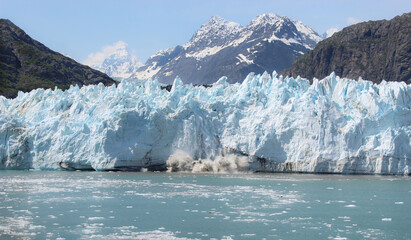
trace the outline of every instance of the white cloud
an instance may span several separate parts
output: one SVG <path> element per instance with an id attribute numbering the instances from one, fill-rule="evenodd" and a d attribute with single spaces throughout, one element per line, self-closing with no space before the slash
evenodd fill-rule
<path id="1" fill-rule="evenodd" d="M 360 20 L 352 17 L 348 17 L 347 21 L 350 25 L 359 23 L 360 22 L 362 21 Z"/>
<path id="2" fill-rule="evenodd" d="M 333 28 L 327 29 L 325 33 L 325 36 L 326 38 L 331 37 L 334 33 L 339 31 L 339 29 L 334 27 Z"/>
<path id="3" fill-rule="evenodd" d="M 127 50 L 126 49 L 127 45 L 128 44 L 122 41 L 118 41 L 112 45 L 107 45 L 102 48 L 101 51 L 94 53 L 89 54 L 86 60 L 83 61 L 83 64 L 90 66 L 98 66 L 102 64 L 105 59 L 114 54 L 120 54 L 118 53 L 124 54 L 122 53 L 127 54 Z"/>

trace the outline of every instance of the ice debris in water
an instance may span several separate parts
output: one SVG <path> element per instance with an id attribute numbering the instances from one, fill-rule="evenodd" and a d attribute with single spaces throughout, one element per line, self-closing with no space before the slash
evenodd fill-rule
<path id="1" fill-rule="evenodd" d="M 169 93 L 155 80 L 142 81 L 124 80 L 116 86 L 105 87 L 101 84 L 79 88 L 75 85 L 66 91 L 37 89 L 27 93 L 19 93 L 16 99 L 0 98 L 0 169 L 35 169 L 148 170 L 195 171 L 229 172 L 244 169 L 268 171 L 409 174 L 411 161 L 410 137 L 411 133 L 411 86 L 401 82 L 384 82 L 376 84 L 361 79 L 357 81 L 338 77 L 333 74 L 321 80 L 314 79 L 312 85 L 305 79 L 265 74 L 259 75 L 249 74 L 242 84 L 228 84 L 224 76 L 210 88 L 184 85 L 180 79 L 176 79 Z"/>
<path id="2" fill-rule="evenodd" d="M 240 156 L 233 154 L 229 154 L 225 156 L 216 156 L 215 160 L 205 159 L 194 160 L 189 154 L 180 150 L 176 150 L 168 159 L 166 163 L 167 165 L 168 171 L 173 172 L 185 171 L 186 172 L 194 172 L 198 173 L 202 172 L 223 173 L 232 173 L 244 170 L 246 170 L 248 166 L 248 158 L 244 156 Z"/>

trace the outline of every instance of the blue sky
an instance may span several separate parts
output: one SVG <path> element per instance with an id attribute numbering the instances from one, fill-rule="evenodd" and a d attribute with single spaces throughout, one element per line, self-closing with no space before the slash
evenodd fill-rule
<path id="1" fill-rule="evenodd" d="M 357 0 L 353 1 L 321 0 L 304 1 L 294 0 L 255 0 L 251 1 L 239 0 L 148 0 L 143 1 L 119 0 L 115 1 L 97 0 L 0 0 L 0 17 L 9 19 L 35 39 L 56 51 L 67 54 L 82 63 L 92 53 L 99 52 L 106 46 L 122 41 L 128 44 L 129 50 L 133 51 L 142 62 L 159 50 L 186 43 L 195 31 L 213 15 L 218 15 L 228 20 L 245 25 L 258 15 L 269 12 L 299 20 L 312 28 L 320 34 L 331 28 L 336 28 L 340 29 L 358 21 L 389 19 L 397 15 L 411 11 L 411 0 Z"/>

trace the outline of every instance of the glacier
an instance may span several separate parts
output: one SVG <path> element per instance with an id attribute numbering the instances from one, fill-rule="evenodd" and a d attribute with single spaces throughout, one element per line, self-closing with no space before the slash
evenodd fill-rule
<path id="1" fill-rule="evenodd" d="M 15 99 L 0 98 L 0 169 L 56 169 L 79 170 L 137 170 L 204 171 L 213 172 L 243 170 L 274 172 L 338 173 L 357 174 L 410 174 L 411 158 L 411 86 L 401 82 L 384 82 L 377 84 L 360 79 L 352 80 L 338 77 L 333 74 L 321 80 L 314 79 L 312 85 L 307 79 L 278 76 L 275 72 L 271 75 L 267 73 L 261 75 L 249 74 L 242 83 L 229 84 L 224 76 L 210 87 L 186 85 L 177 77 L 170 91 L 165 90 L 157 80 L 138 81 L 127 78 L 116 86 L 106 87 L 102 84 L 82 87 L 74 86 L 65 91 L 57 89 L 39 89 L 26 93 L 20 92 Z"/>

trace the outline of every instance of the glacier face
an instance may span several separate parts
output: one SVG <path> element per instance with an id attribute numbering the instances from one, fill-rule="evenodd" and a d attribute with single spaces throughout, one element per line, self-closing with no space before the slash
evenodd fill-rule
<path id="1" fill-rule="evenodd" d="M 283 78 L 274 73 L 272 77 L 266 73 L 262 75 L 250 75 L 240 84 L 228 84 L 225 76 L 208 88 L 185 85 L 177 77 L 170 92 L 163 90 L 156 80 L 148 80 L 142 84 L 132 80 L 124 80 L 117 86 L 106 87 L 102 85 L 80 87 L 72 87 L 66 91 L 37 89 L 29 93 L 20 93 L 16 99 L 0 98 L 0 169 L 59 169 L 138 170 L 143 167 L 152 170 L 164 169 L 168 160 L 168 166 L 192 170 L 219 171 L 220 167 L 212 166 L 213 161 L 235 170 L 236 165 L 257 171 L 353 173 L 409 174 L 411 165 L 411 86 L 401 82 L 383 82 L 378 85 L 368 81 L 344 79 L 331 75 L 321 81 L 315 80 L 311 86 L 306 79 Z M 194 167 L 197 163 L 203 167 Z"/>

